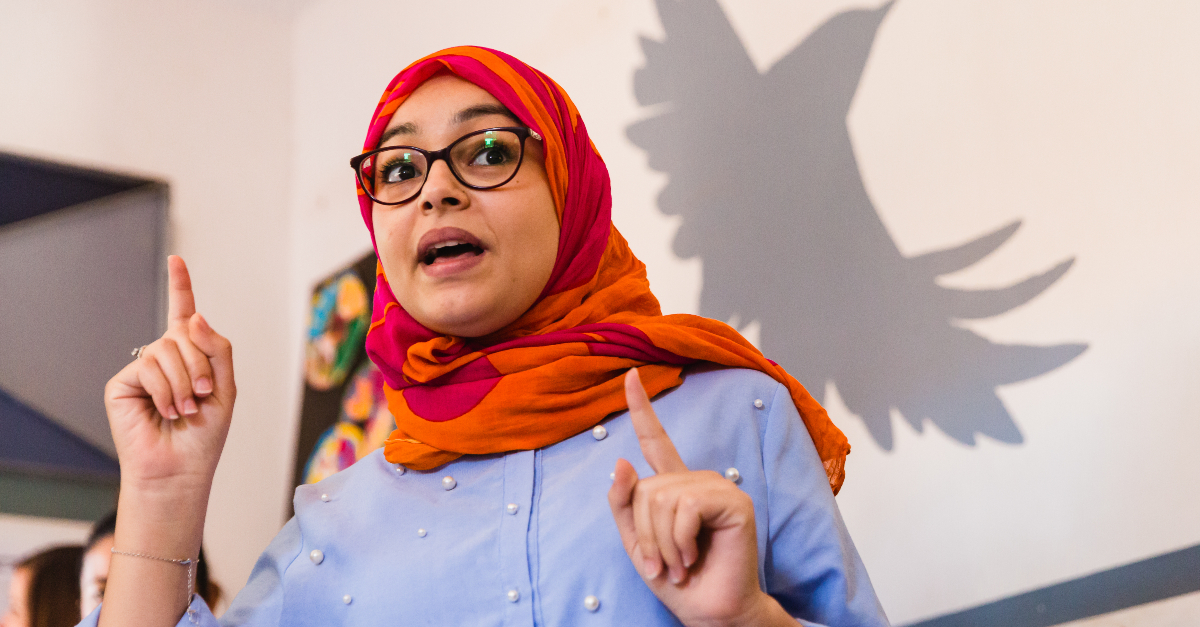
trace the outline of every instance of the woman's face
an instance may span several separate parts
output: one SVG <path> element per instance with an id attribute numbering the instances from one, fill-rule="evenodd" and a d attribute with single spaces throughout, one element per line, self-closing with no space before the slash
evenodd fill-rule
<path id="1" fill-rule="evenodd" d="M 107 536 L 97 542 L 83 555 L 80 577 L 81 599 L 81 618 L 85 618 L 98 606 L 102 603 L 106 586 L 108 573 L 112 555 L 111 550 L 114 545 L 114 536 Z"/>
<path id="2" fill-rule="evenodd" d="M 401 205 L 374 205 L 373 221 L 379 256 L 389 283 L 399 303 L 421 324 L 437 333 L 467 337 L 485 336 L 516 320 L 531 307 L 548 281 L 557 253 L 559 226 L 545 168 L 541 141 L 526 138 L 524 159 L 515 177 L 505 185 L 492 190 L 473 190 L 459 183 L 443 160 L 434 162 L 419 196 Z M 427 80 L 404 101 L 389 123 L 380 147 L 400 144 L 438 151 L 469 132 L 492 127 L 525 126 L 508 114 L 498 100 L 483 89 L 454 75 L 443 74 Z M 454 242 L 471 244 L 447 249 L 455 254 L 436 256 L 428 252 Z"/>
<path id="3" fill-rule="evenodd" d="M 0 617 L 0 627 L 29 627 L 29 622 L 27 603 L 30 572 L 25 568 L 16 568 L 12 574 L 8 596 L 8 609 L 4 615 Z"/>

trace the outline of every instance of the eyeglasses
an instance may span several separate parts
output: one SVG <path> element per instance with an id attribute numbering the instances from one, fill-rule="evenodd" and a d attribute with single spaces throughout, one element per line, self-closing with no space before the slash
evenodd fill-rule
<path id="1" fill-rule="evenodd" d="M 494 189 L 505 184 L 514 178 L 523 160 L 525 140 L 529 136 L 540 141 L 543 137 L 528 127 L 498 127 L 479 130 L 463 136 L 441 150 L 429 151 L 411 146 L 391 146 L 377 149 L 353 157 L 350 161 L 361 187 L 374 202 L 386 205 L 396 205 L 406 203 L 421 193 L 431 167 L 438 160 L 445 161 L 454 177 L 466 187 L 478 190 Z"/>

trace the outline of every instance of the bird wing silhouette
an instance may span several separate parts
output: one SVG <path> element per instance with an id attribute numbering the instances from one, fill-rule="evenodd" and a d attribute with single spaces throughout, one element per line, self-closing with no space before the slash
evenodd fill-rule
<path id="1" fill-rule="evenodd" d="M 1034 299 L 1068 272 L 1073 258 L 1007 287 L 988 289 L 949 288 L 936 284 L 937 277 L 968 268 L 985 258 L 1016 234 L 1020 220 L 956 246 L 906 258 L 889 234 L 864 186 L 845 119 L 880 27 L 893 3 L 875 9 L 844 11 L 824 23 L 761 75 L 716 0 L 655 0 L 667 36 L 661 41 L 641 38 L 646 63 L 634 75 L 634 92 L 640 104 L 657 108 L 654 114 L 626 129 L 631 142 L 647 151 L 649 166 L 669 176 L 658 202 L 660 211 L 684 218 L 673 243 L 677 256 L 702 258 L 704 276 L 699 313 L 719 319 L 759 320 L 762 350 L 794 373 L 819 399 L 832 381 L 849 409 L 862 418 L 876 442 L 886 449 L 893 447 L 892 414 L 896 413 L 920 432 L 927 419 L 956 440 L 973 445 L 979 433 L 1009 443 L 1022 442 L 1021 432 L 996 393 L 996 387 L 1042 375 L 1078 357 L 1087 345 L 1032 346 L 997 344 L 957 324 L 959 320 L 998 316 Z"/>

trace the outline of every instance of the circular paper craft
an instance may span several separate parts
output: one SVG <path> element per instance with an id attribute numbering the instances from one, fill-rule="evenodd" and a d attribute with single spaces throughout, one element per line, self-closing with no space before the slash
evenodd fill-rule
<path id="1" fill-rule="evenodd" d="M 347 385 L 344 394 L 338 423 L 325 432 L 318 441 L 306 466 L 305 483 L 313 483 L 348 467 L 358 460 L 382 446 L 395 427 L 394 419 L 388 409 L 383 390 L 383 376 L 377 367 L 368 360 L 355 373 Z"/>
<path id="2" fill-rule="evenodd" d="M 352 422 L 338 422 L 327 430 L 319 439 L 305 467 L 305 483 L 315 483 L 353 464 L 357 459 L 357 453 L 362 441 L 362 428 Z"/>
<path id="3" fill-rule="evenodd" d="M 342 404 L 341 420 L 359 424 L 363 430 L 363 440 L 357 456 L 360 459 L 380 447 L 395 428 L 395 421 L 387 406 L 387 400 L 384 394 L 384 377 L 376 365 L 368 360 L 357 370 L 347 386 Z"/>
<path id="4" fill-rule="evenodd" d="M 306 377 L 309 385 L 318 390 L 328 390 L 341 384 L 345 379 L 351 366 L 361 349 L 370 318 L 366 287 L 353 271 L 348 271 L 319 285 L 313 296 L 309 320 L 308 339 L 306 349 Z"/>

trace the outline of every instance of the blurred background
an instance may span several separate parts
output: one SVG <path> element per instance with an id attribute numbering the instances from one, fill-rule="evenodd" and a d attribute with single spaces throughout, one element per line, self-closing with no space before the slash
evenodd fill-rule
<path id="1" fill-rule="evenodd" d="M 129 359 L 128 351 L 160 333 L 165 253 L 182 254 L 191 269 L 198 308 L 233 343 L 240 390 L 235 418 L 213 491 L 204 539 L 212 574 L 231 599 L 290 512 L 290 490 L 312 473 L 337 471 L 370 444 L 372 422 L 346 409 L 362 373 L 358 353 L 338 353 L 340 342 L 353 344 L 356 289 L 342 279 L 371 264 L 347 160 L 359 151 L 369 118 L 387 81 L 410 61 L 447 46 L 473 43 L 505 50 L 549 74 L 572 95 L 613 177 L 613 219 L 643 262 L 665 312 L 698 313 L 731 322 L 820 397 L 853 446 L 839 505 L 887 612 L 896 625 L 1195 625 L 1200 619 L 1200 281 L 1200 55 L 1200 5 L 1188 2 L 1078 1 L 574 0 L 412 2 L 405 0 L 13 0 L 0 4 L 0 605 L 12 563 L 47 545 L 82 542 L 114 500 L 117 473 L 101 400 L 103 382 Z"/>

